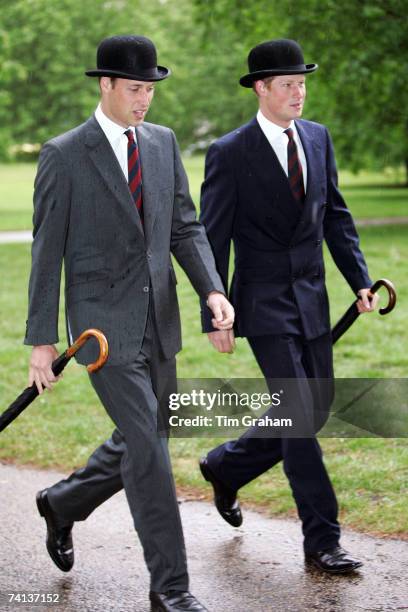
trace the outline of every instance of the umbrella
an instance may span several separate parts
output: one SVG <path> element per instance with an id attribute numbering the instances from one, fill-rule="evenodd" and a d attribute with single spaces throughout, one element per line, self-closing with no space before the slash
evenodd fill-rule
<path id="1" fill-rule="evenodd" d="M 51 368 L 55 376 L 58 376 L 63 370 L 70 360 L 89 338 L 95 337 L 99 344 L 100 353 L 97 361 L 87 366 L 88 372 L 94 372 L 103 366 L 107 359 L 108 355 L 108 345 L 107 340 L 103 333 L 96 329 L 88 329 L 82 333 L 76 341 L 60 355 L 57 359 L 53 361 Z M 38 395 L 38 390 L 35 383 L 31 386 L 26 388 L 0 417 L 0 432 L 4 430 L 12 421 L 16 419 L 19 415 Z"/>
<path id="2" fill-rule="evenodd" d="M 331 333 L 332 335 L 332 343 L 335 344 L 340 337 L 341 337 L 360 315 L 357 306 L 357 300 L 355 300 L 333 328 Z M 370 293 L 373 294 L 377 292 L 382 286 L 386 288 L 388 292 L 388 296 L 389 300 L 387 306 L 379 310 L 380 315 L 384 315 L 392 311 L 396 303 L 396 292 L 393 283 L 389 280 L 383 278 L 376 281 L 370 289 Z"/>

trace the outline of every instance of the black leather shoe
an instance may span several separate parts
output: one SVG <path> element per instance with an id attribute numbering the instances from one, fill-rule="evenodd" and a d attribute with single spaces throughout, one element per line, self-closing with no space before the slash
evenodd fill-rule
<path id="1" fill-rule="evenodd" d="M 200 460 L 199 464 L 201 472 L 206 481 L 210 482 L 212 484 L 214 491 L 214 502 L 218 511 L 224 520 L 234 527 L 239 527 L 242 523 L 242 515 L 238 500 L 237 501 L 236 491 L 230 489 L 219 481 L 208 466 L 208 462 L 206 456 Z"/>
<path id="2" fill-rule="evenodd" d="M 336 574 L 352 572 L 363 565 L 363 562 L 350 556 L 349 553 L 339 546 L 332 547 L 334 548 L 305 554 L 305 559 L 306 563 L 312 564 L 322 571 Z"/>
<path id="3" fill-rule="evenodd" d="M 191 593 L 184 591 L 171 590 L 165 593 L 150 592 L 151 612 L 209 612 Z"/>
<path id="4" fill-rule="evenodd" d="M 72 536 L 71 531 L 74 523 L 68 523 L 59 517 L 52 509 L 49 503 L 47 495 L 47 489 L 37 492 L 36 501 L 39 513 L 45 519 L 47 527 L 46 546 L 50 556 L 59 569 L 65 572 L 70 571 L 74 563 L 74 554 Z"/>

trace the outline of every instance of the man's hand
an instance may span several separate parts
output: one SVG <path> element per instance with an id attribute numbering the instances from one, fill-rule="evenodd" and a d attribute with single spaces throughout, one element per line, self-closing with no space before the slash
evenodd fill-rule
<path id="1" fill-rule="evenodd" d="M 210 292 L 207 298 L 207 306 L 209 307 L 213 314 L 212 324 L 215 329 L 222 330 L 228 330 L 232 328 L 234 321 L 235 314 L 232 306 L 227 299 L 222 293 L 213 291 L 215 292 Z"/>
<path id="2" fill-rule="evenodd" d="M 379 295 L 375 293 L 372 295 L 369 288 L 363 288 L 358 291 L 359 298 L 357 302 L 357 306 L 359 313 L 371 312 L 375 310 L 379 300 Z"/>
<path id="3" fill-rule="evenodd" d="M 208 333 L 208 338 L 211 343 L 215 348 L 218 351 L 222 353 L 233 353 L 235 346 L 235 341 L 234 332 L 231 328 L 230 330 L 216 331 Z"/>
<path id="4" fill-rule="evenodd" d="M 58 353 L 54 345 L 40 345 L 33 347 L 29 367 L 29 386 L 35 383 L 37 387 L 39 394 L 42 394 L 44 387 L 50 389 L 52 388 L 51 383 L 55 383 L 60 378 L 54 376 L 51 367 L 52 362 L 58 357 Z"/>

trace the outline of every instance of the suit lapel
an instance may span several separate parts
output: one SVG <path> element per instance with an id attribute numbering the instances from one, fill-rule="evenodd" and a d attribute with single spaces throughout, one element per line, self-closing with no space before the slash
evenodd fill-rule
<path id="1" fill-rule="evenodd" d="M 144 235 L 142 224 L 131 194 L 125 177 L 110 144 L 103 131 L 93 116 L 87 123 L 87 129 L 85 139 L 85 143 L 88 148 L 89 155 L 93 163 L 100 174 L 102 179 L 106 184 L 126 214 L 129 221 L 136 226 L 142 235 Z"/>
<path id="2" fill-rule="evenodd" d="M 136 128 L 136 132 L 142 171 L 142 190 L 144 221 L 144 229 L 147 243 L 149 243 L 151 238 L 158 209 L 157 201 L 157 192 L 154 187 L 157 185 L 157 161 L 159 158 L 159 146 L 154 140 L 152 134 L 145 125 L 142 124 Z"/>

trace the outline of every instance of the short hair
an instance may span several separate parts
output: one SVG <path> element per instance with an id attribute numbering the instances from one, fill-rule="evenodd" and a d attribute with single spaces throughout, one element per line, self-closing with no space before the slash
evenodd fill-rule
<path id="1" fill-rule="evenodd" d="M 272 75 L 274 76 L 265 77 L 264 79 L 256 79 L 258 80 L 262 80 L 265 84 L 267 87 L 276 77 L 276 75 Z M 255 83 L 257 81 L 253 81 L 252 86 L 252 88 L 256 95 L 258 96 L 255 85 Z"/>
<path id="2" fill-rule="evenodd" d="M 109 77 L 111 81 L 112 85 L 113 88 L 115 85 L 115 83 L 117 79 L 117 77 Z M 107 76 L 109 75 L 103 75 L 98 78 L 99 85 L 101 81 L 101 79 L 103 76 Z"/>

